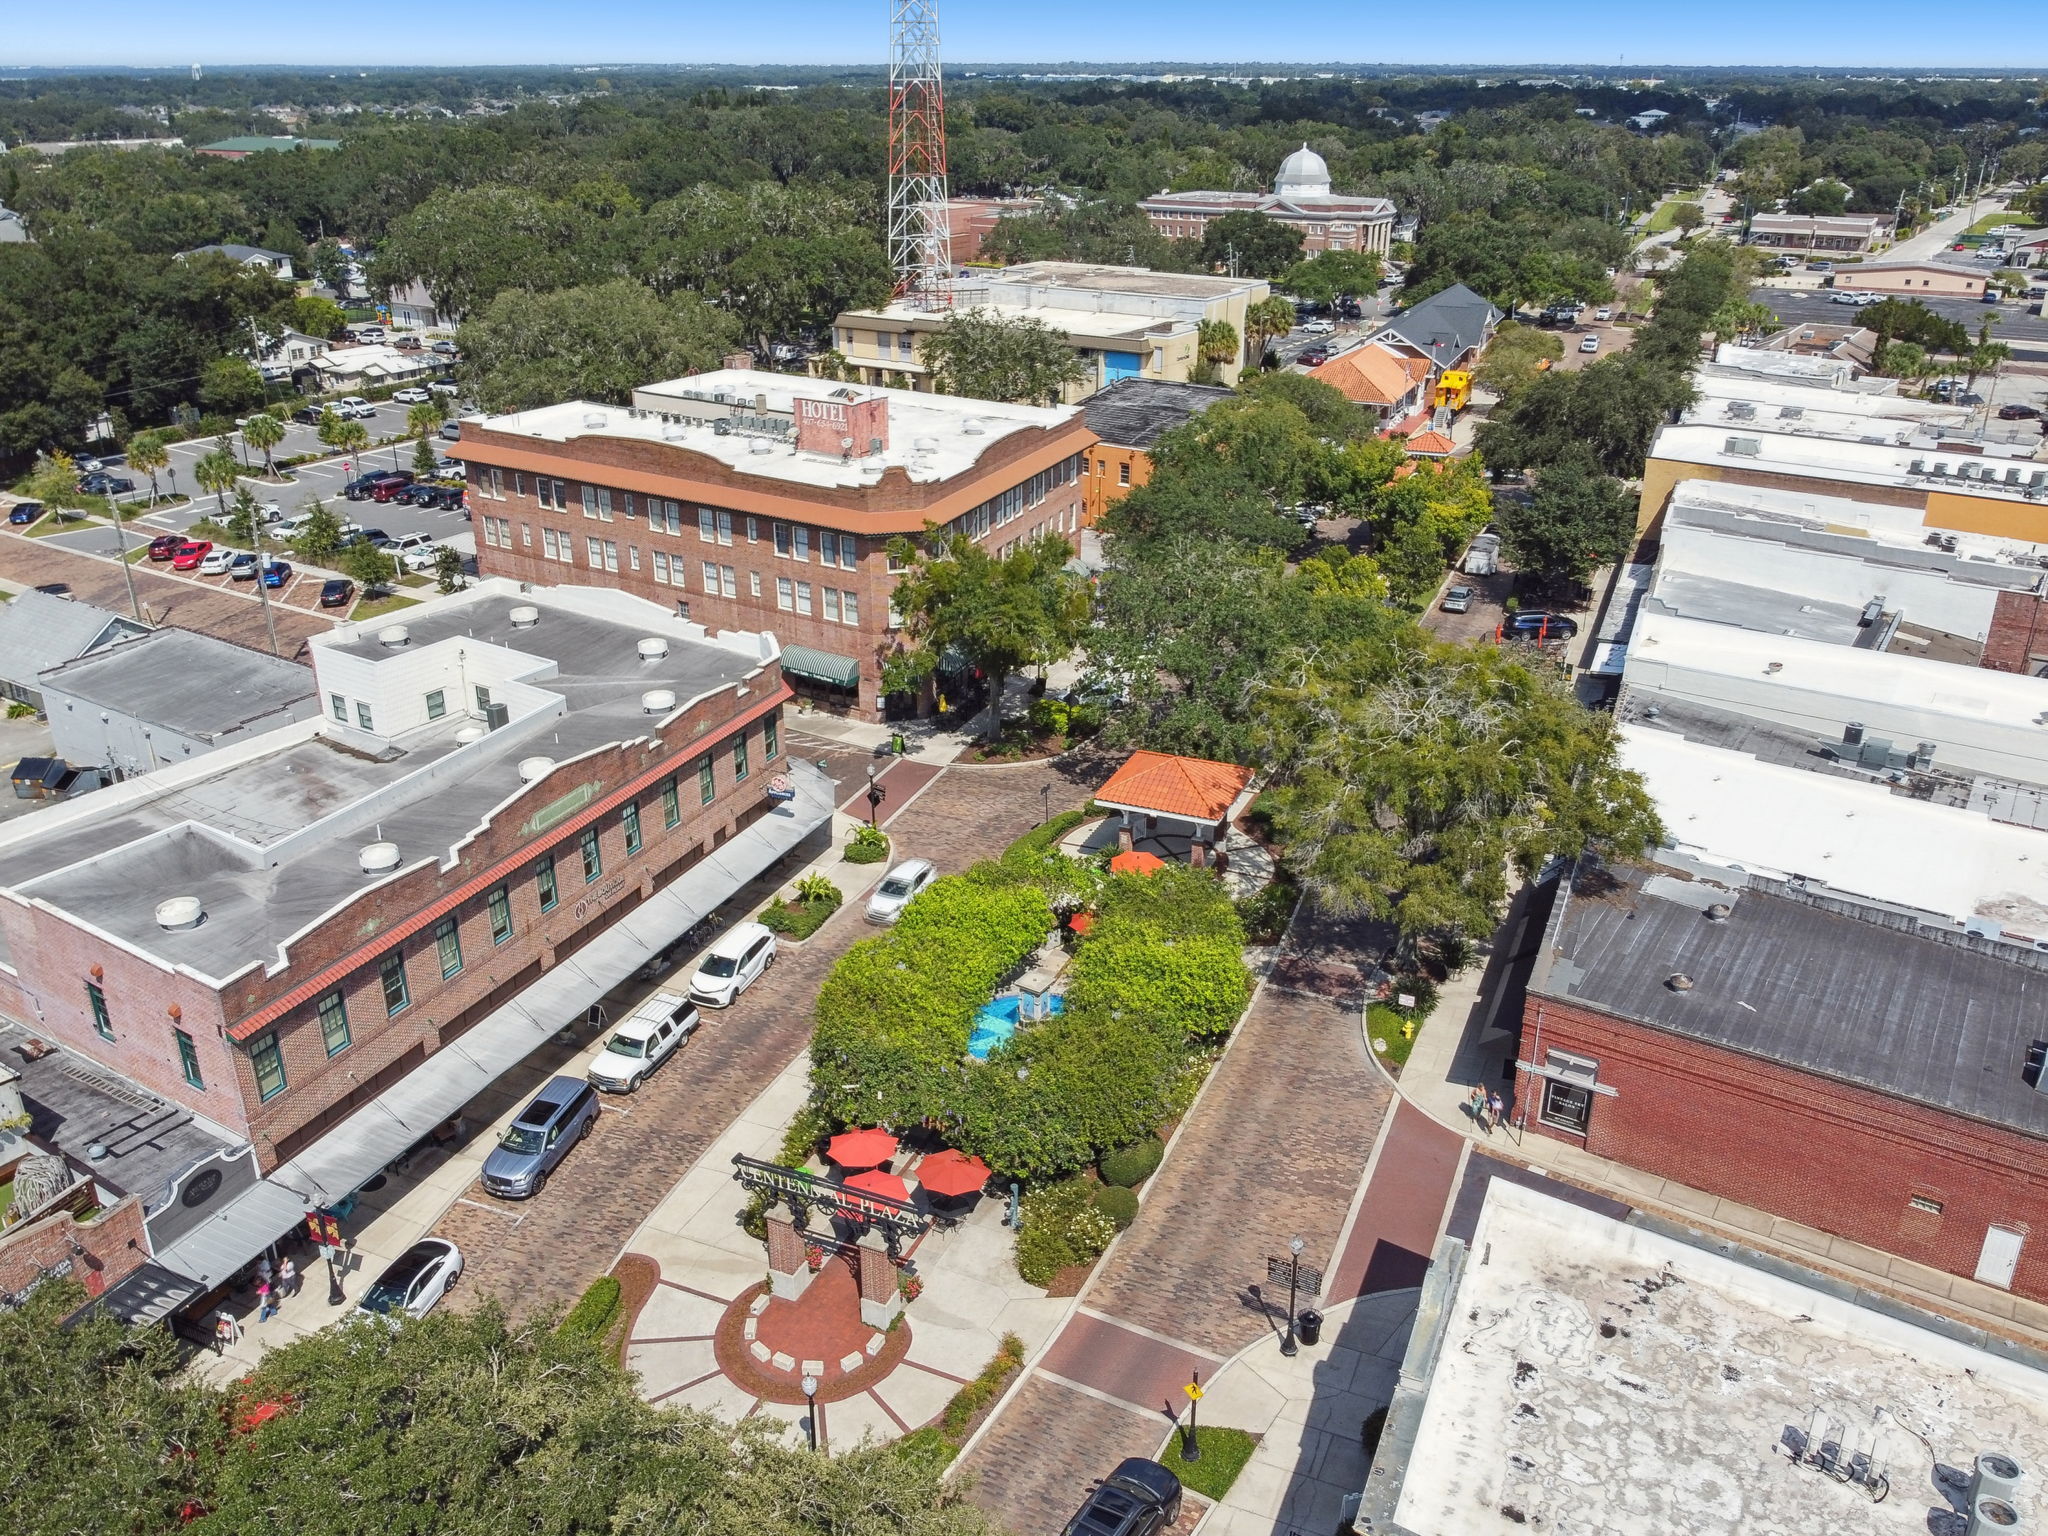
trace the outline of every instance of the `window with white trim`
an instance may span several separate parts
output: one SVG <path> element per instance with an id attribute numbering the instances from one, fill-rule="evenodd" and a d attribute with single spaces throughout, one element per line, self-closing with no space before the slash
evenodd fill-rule
<path id="1" fill-rule="evenodd" d="M 603 569 L 602 541 L 593 535 L 586 539 L 588 564 L 591 569 Z"/>
<path id="2" fill-rule="evenodd" d="M 800 615 L 809 616 L 813 611 L 812 585 L 807 582 L 796 582 L 796 612 Z"/>
<path id="3" fill-rule="evenodd" d="M 537 477 L 535 484 L 538 505 L 543 509 L 554 510 L 553 482 L 545 477 Z"/>
<path id="4" fill-rule="evenodd" d="M 603 548 L 604 570 L 615 573 L 619 570 L 619 562 L 618 547 L 616 541 L 607 539 L 603 541 Z"/>
<path id="5" fill-rule="evenodd" d="M 669 558 L 665 552 L 657 550 L 651 552 L 650 558 L 654 582 L 661 584 L 668 584 L 670 580 L 670 565 Z"/>
<path id="6" fill-rule="evenodd" d="M 588 519 L 596 519 L 598 515 L 596 488 L 585 484 L 581 489 L 582 513 Z"/>
<path id="7" fill-rule="evenodd" d="M 774 550 L 777 555 L 786 557 L 791 554 L 792 547 L 791 526 L 777 520 L 773 525 L 773 540 Z"/>
<path id="8" fill-rule="evenodd" d="M 791 553 L 794 559 L 800 561 L 809 561 L 809 543 L 810 529 L 802 525 L 795 525 L 792 530 L 793 546 Z"/>
<path id="9" fill-rule="evenodd" d="M 793 612 L 793 581 L 789 578 L 779 576 L 776 580 L 777 605 L 780 610 Z"/>
<path id="10" fill-rule="evenodd" d="M 636 545 L 628 545 L 627 549 L 629 569 L 636 572 L 641 569 L 640 551 Z"/>
<path id="11" fill-rule="evenodd" d="M 822 616 L 828 621 L 837 623 L 840 617 L 839 593 L 837 589 L 826 587 L 821 589 Z"/>
<path id="12" fill-rule="evenodd" d="M 751 598 L 759 599 L 763 594 L 762 581 L 760 573 L 756 571 L 750 571 L 748 574 L 750 593 Z"/>
<path id="13" fill-rule="evenodd" d="M 720 583 L 720 591 L 724 597 L 736 599 L 739 595 L 736 571 L 734 567 L 728 565 L 719 567 Z"/>
<path id="14" fill-rule="evenodd" d="M 702 565 L 703 588 L 707 594 L 717 594 L 720 590 L 719 569 L 716 563 L 706 560 Z"/>
<path id="15" fill-rule="evenodd" d="M 698 510 L 698 530 L 700 541 L 706 543 L 716 543 L 716 514 L 713 508 L 701 507 Z"/>
<path id="16" fill-rule="evenodd" d="M 842 618 L 846 624 L 855 625 L 859 624 L 858 597 L 853 590 L 844 590 L 841 594 Z"/>

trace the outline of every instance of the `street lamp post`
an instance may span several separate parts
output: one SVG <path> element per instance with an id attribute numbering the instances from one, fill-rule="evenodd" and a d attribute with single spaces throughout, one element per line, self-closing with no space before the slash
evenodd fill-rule
<path id="1" fill-rule="evenodd" d="M 1199 1403 L 1205 1393 L 1200 1384 L 1198 1371 L 1192 1371 L 1190 1383 L 1183 1389 L 1190 1403 L 1182 1453 L 1182 1460 L 1188 1463 L 1198 1462 L 1200 1458 L 1197 1420 Z"/>
<path id="2" fill-rule="evenodd" d="M 1299 1353 L 1295 1335 L 1295 1313 L 1300 1263 L 1300 1258 L 1305 1246 L 1304 1241 L 1299 1235 L 1290 1239 L 1289 1247 L 1292 1258 L 1289 1269 L 1289 1296 L 1285 1331 L 1279 1352 L 1284 1356 L 1292 1357 Z"/>
<path id="3" fill-rule="evenodd" d="M 800 1385 L 807 1399 L 808 1413 L 806 1421 L 806 1430 L 810 1449 L 815 1452 L 819 1447 L 816 1416 L 817 1412 L 816 1395 L 819 1385 L 818 1378 L 806 1374 L 802 1379 Z"/>

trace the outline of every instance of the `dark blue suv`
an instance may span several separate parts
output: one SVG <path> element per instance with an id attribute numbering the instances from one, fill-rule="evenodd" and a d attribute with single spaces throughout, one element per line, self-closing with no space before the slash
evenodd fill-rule
<path id="1" fill-rule="evenodd" d="M 596 1091 L 585 1078 L 559 1076 L 550 1081 L 521 1112 L 483 1163 L 482 1181 L 487 1192 L 509 1200 L 536 1197 L 544 1188 L 550 1173 L 595 1124 L 599 1111 Z"/>

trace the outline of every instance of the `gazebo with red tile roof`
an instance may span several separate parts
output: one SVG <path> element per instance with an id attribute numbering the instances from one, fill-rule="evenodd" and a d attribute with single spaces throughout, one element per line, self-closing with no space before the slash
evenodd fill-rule
<path id="1" fill-rule="evenodd" d="M 1427 429 L 1408 438 L 1405 446 L 1408 453 L 1412 456 L 1434 458 L 1448 458 L 1456 452 L 1456 444 L 1449 434 L 1440 431 Z"/>
<path id="2" fill-rule="evenodd" d="M 1208 863 L 1208 849 L 1225 841 L 1230 821 L 1250 803 L 1252 770 L 1233 764 L 1140 750 L 1133 754 L 1094 795 L 1098 806 L 1120 813 L 1119 843 L 1124 850 L 1161 835 L 1160 821 L 1172 823 L 1166 834 L 1188 838 L 1190 864 Z"/>

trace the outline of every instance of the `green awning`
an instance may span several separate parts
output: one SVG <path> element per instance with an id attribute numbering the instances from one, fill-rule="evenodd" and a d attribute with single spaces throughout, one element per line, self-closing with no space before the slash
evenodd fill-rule
<path id="1" fill-rule="evenodd" d="M 782 651 L 781 664 L 785 672 L 838 687 L 857 688 L 860 676 L 860 664 L 857 659 L 798 645 L 787 645 Z"/>

